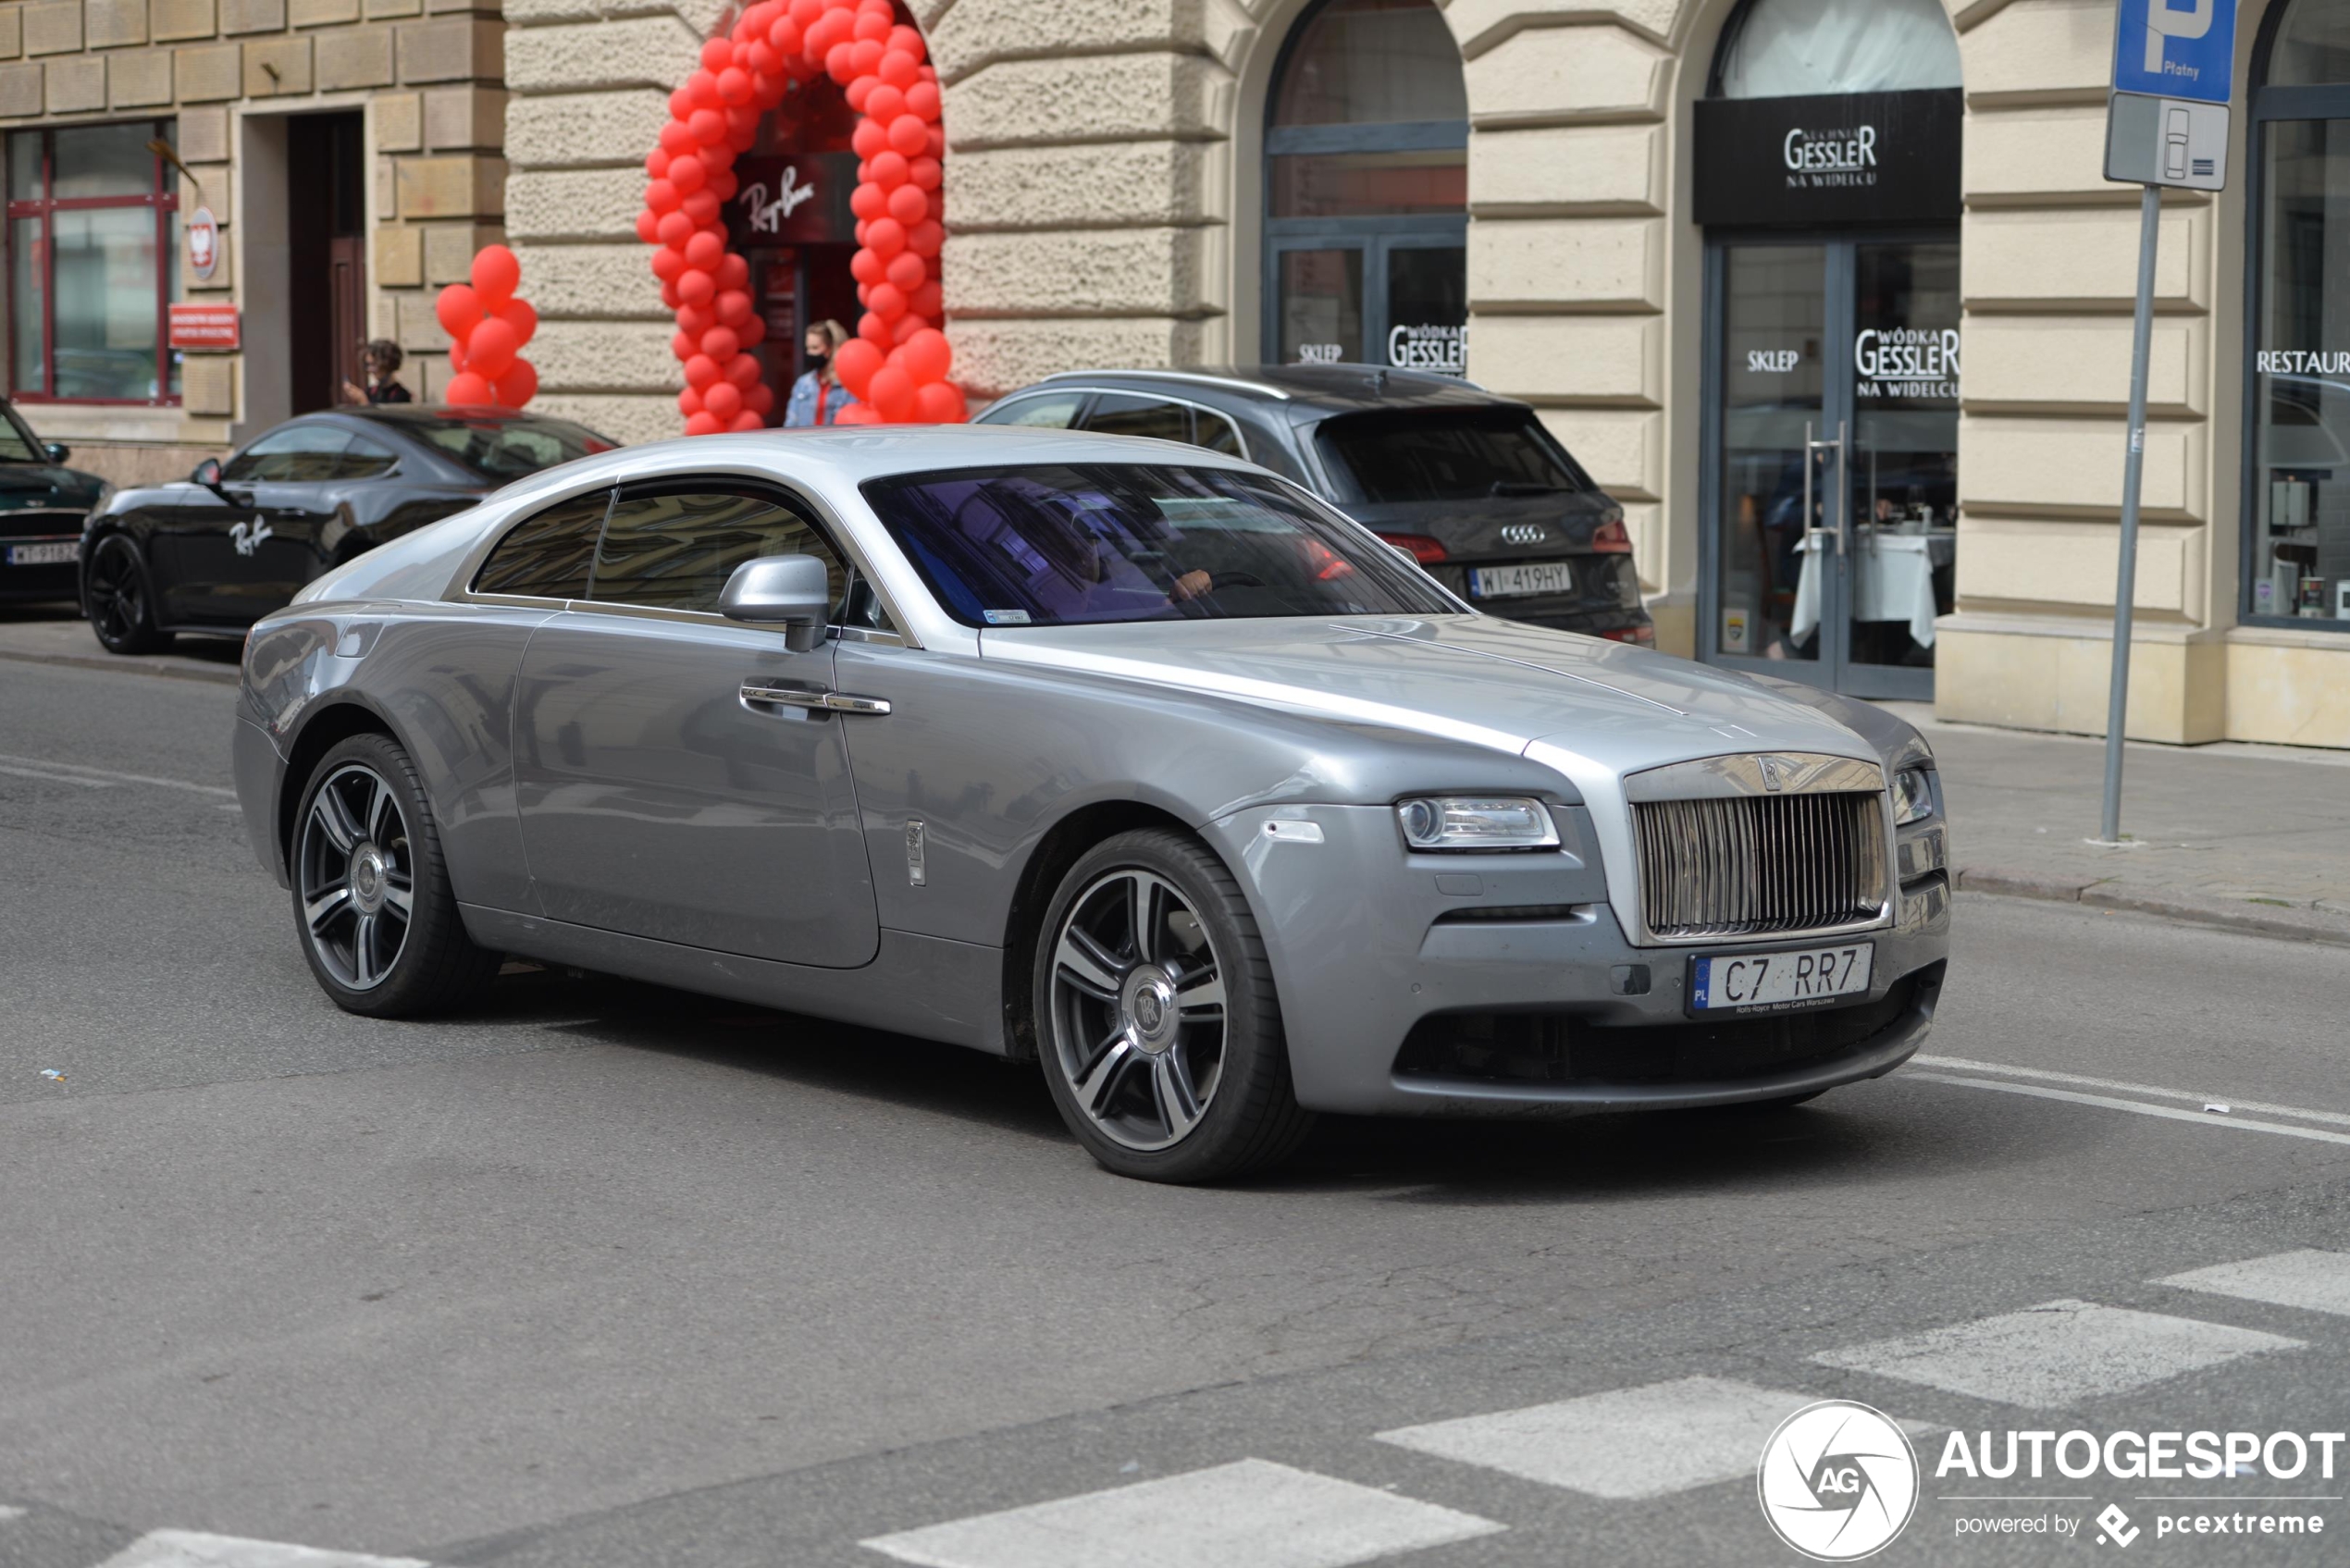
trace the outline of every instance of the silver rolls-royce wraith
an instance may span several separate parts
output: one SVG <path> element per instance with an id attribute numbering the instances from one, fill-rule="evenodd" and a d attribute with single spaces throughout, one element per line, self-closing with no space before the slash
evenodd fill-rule
<path id="1" fill-rule="evenodd" d="M 234 759 L 244 816 L 262 863 L 290 887 L 296 935 L 322 987 L 345 1009 L 397 1017 L 451 1007 L 515 954 L 1036 1060 L 1075 1136 L 1110 1169 L 1161 1180 L 1206 1180 L 1280 1158 L 1317 1112 L 1491 1114 L 1793 1102 L 1899 1066 L 1925 1034 L 1944 976 L 1950 907 L 1940 787 L 1925 742 L 1883 710 L 1612 643 L 1478 615 L 1396 550 L 1303 490 L 1242 461 L 1158 441 L 1008 428 L 840 429 L 706 438 L 613 451 L 538 474 L 319 578 L 254 627 L 244 658 Z"/>

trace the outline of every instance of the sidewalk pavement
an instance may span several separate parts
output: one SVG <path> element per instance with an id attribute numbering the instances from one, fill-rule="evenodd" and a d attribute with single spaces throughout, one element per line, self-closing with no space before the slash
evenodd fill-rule
<path id="1" fill-rule="evenodd" d="M 2189 748 L 2134 743 L 2125 747 L 2122 821 L 2131 847 L 2103 848 L 2090 843 L 2099 825 L 2104 745 L 2097 739 L 1941 723 L 1924 704 L 1885 704 L 1920 727 L 1936 750 L 1952 821 L 1952 858 L 1960 891 L 2082 903 L 2272 935 L 2350 945 L 2350 752 L 2232 744 Z M 129 660 L 107 654 L 69 610 L 0 610 L 0 661 L 20 660 L 234 684 L 241 646 L 233 638 L 183 637 L 171 654 Z"/>

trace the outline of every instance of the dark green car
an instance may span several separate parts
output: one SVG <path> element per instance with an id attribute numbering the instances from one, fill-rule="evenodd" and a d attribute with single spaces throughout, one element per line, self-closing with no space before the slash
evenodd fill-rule
<path id="1" fill-rule="evenodd" d="M 84 518 L 108 498 L 112 488 L 97 475 L 62 466 L 70 451 L 61 444 L 43 442 L 5 399 L 0 399 L 0 603 L 78 599 L 78 551 Z"/>

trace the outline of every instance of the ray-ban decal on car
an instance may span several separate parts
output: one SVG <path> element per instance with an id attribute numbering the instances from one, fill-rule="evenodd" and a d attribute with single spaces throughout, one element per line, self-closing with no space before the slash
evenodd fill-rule
<path id="1" fill-rule="evenodd" d="M 1358 523 L 1247 461 L 1161 441 L 988 425 L 945 430 L 764 432 L 652 445 L 552 467 L 312 583 L 252 630 L 232 750 L 255 852 L 288 888 L 292 938 L 336 1004 L 375 1017 L 430 1013 L 492 983 L 503 955 L 631 977 L 1032 1060 L 1073 1137 L 1107 1168 L 1153 1180 L 1209 1180 L 1280 1159 L 1319 1112 L 1463 1115 L 1792 1102 L 1895 1068 L 1919 1047 L 1940 994 L 1951 912 L 1930 751 L 1911 725 L 1868 706 L 1478 612 Z M 1800 763 L 1766 794 L 1755 753 Z"/>

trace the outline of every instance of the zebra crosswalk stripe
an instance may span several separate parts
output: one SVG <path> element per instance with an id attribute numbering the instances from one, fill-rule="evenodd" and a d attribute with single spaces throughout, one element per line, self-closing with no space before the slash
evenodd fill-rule
<path id="1" fill-rule="evenodd" d="M 310 1548 L 289 1544 L 177 1530 L 155 1530 L 144 1536 L 105 1562 L 99 1568 L 432 1568 L 421 1560 L 386 1557 Z"/>

